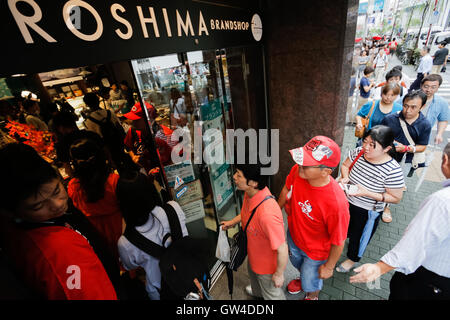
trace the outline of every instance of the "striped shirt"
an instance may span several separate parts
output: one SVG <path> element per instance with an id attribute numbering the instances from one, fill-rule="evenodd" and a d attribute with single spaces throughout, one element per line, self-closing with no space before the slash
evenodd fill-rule
<path id="1" fill-rule="evenodd" d="M 417 214 L 408 226 L 403 236 L 394 248 L 381 258 L 382 261 L 391 266 L 396 268 L 396 270 L 407 275 L 413 273 L 421 266 L 441 276 L 450 278 L 450 179 L 444 183 L 444 189 L 434 193 L 425 199 L 420 208 Z"/>
<path id="2" fill-rule="evenodd" d="M 402 170 L 398 162 L 392 159 L 382 164 L 373 164 L 369 162 L 362 155 L 354 165 L 349 175 L 350 184 L 360 184 L 368 190 L 379 194 L 386 192 L 386 189 L 399 189 L 405 186 Z M 379 212 L 383 211 L 385 203 L 371 198 L 359 196 L 348 196 L 348 201 L 354 205 L 367 210 L 371 210 Z M 352 163 L 362 149 L 362 146 L 349 152 L 349 158 Z"/>

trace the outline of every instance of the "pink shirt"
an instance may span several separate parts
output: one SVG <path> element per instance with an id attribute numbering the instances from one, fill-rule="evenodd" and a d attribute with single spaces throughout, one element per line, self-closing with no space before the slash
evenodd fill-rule
<path id="1" fill-rule="evenodd" d="M 256 211 L 247 229 L 247 239 L 248 257 L 251 268 L 257 274 L 271 274 L 275 273 L 277 266 L 277 250 L 286 240 L 282 213 L 280 207 L 275 199 L 268 199 L 261 204 Z M 266 187 L 251 198 L 250 199 L 246 193 L 241 211 L 241 220 L 242 226 L 244 229 L 253 209 L 261 203 L 265 197 L 271 195 L 270 190 Z"/>

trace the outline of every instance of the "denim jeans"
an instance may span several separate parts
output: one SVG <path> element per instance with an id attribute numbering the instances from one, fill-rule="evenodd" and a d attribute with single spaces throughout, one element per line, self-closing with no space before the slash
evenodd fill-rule
<path id="1" fill-rule="evenodd" d="M 300 278 L 303 291 L 308 293 L 318 291 L 322 289 L 323 285 L 323 280 L 319 279 L 318 268 L 328 260 L 313 260 L 308 257 L 301 249 L 297 247 L 293 241 L 288 230 L 287 236 L 287 240 L 289 249 L 289 258 L 294 267 L 298 269 L 300 273 Z"/>

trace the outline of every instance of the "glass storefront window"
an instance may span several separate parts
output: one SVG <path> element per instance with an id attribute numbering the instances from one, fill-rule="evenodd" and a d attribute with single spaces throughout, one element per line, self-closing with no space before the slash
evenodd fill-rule
<path id="1" fill-rule="evenodd" d="M 201 139 L 202 151 L 218 141 L 209 136 L 212 128 L 221 134 L 225 142 L 225 128 L 233 128 L 231 118 L 231 99 L 225 53 L 224 51 L 209 50 L 175 54 L 131 61 L 142 97 L 157 109 L 157 117 L 153 120 L 158 124 L 153 126 L 155 138 L 165 138 L 178 128 L 185 130 L 191 137 L 191 154 L 187 161 L 174 162 L 170 159 L 163 161 L 163 167 L 173 199 L 180 204 L 186 215 L 187 227 L 191 236 L 208 239 L 211 251 L 209 256 L 211 269 L 216 263 L 215 250 L 220 221 L 231 219 L 240 212 L 232 179 L 233 171 L 232 165 L 225 163 L 216 163 L 208 164 L 204 161 L 198 164 L 194 154 L 195 148 L 194 143 L 195 139 Z M 225 145 L 221 145 L 225 156 Z"/>

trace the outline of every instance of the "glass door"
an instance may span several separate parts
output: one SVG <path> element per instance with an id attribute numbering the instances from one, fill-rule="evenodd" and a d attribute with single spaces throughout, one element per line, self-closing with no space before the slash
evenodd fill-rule
<path id="1" fill-rule="evenodd" d="M 213 275 L 219 268 L 220 262 L 214 257 L 220 221 L 232 219 L 239 211 L 232 177 L 233 169 L 231 165 L 225 162 L 225 156 L 220 160 L 219 154 L 225 155 L 225 133 L 227 128 L 233 128 L 231 98 L 226 63 L 225 51 L 209 50 L 174 54 L 131 61 L 141 95 L 145 101 L 153 105 L 157 111 L 157 118 L 152 120 L 154 138 L 170 141 L 170 136 L 182 131 L 183 139 L 190 140 L 190 154 L 185 156 L 183 161 L 174 161 L 172 157 L 160 157 L 172 197 L 179 203 L 186 215 L 187 228 L 192 237 L 206 239 L 210 251 L 207 258 Z M 173 151 L 178 141 L 169 145 Z M 217 159 L 211 163 L 211 158 Z M 161 156 L 163 150 L 159 150 Z"/>

